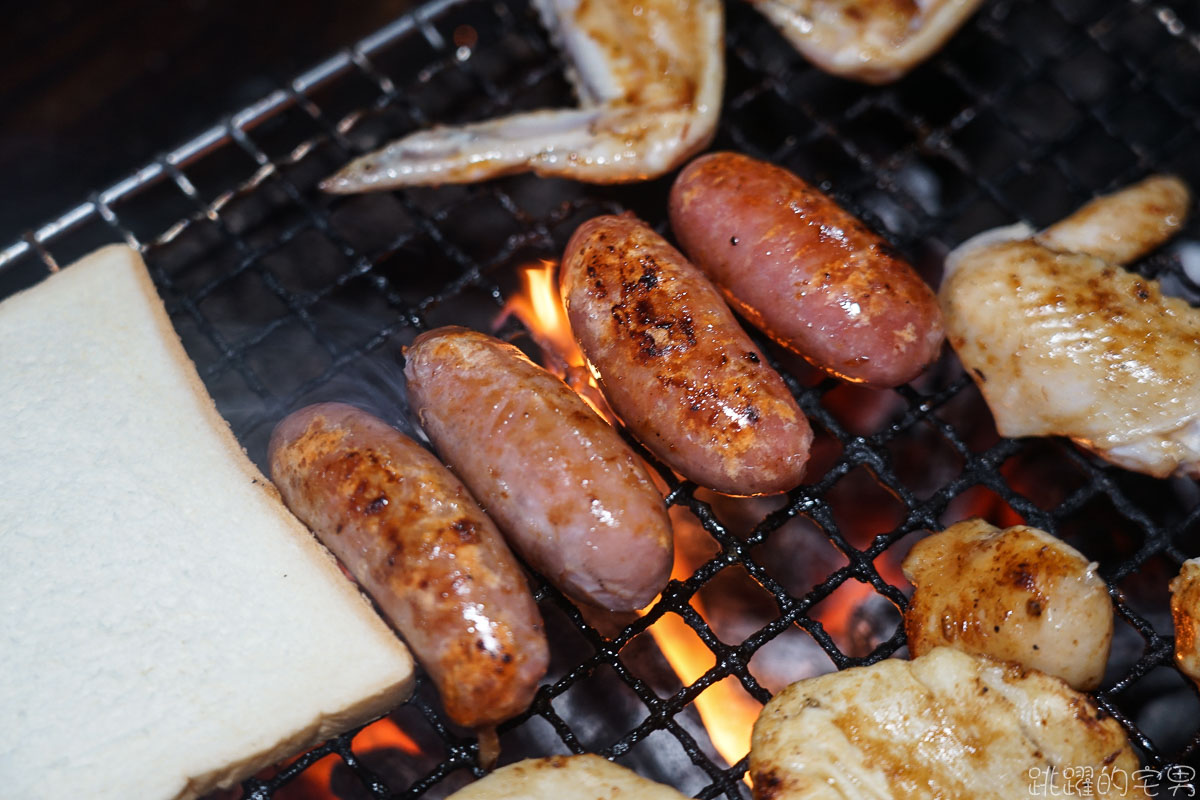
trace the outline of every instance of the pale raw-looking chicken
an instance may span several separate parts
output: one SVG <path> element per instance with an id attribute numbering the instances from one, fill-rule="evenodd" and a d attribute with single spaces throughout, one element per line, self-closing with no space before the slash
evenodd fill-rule
<path id="1" fill-rule="evenodd" d="M 510 800 L 517 797 L 526 800 L 689 800 L 686 796 L 670 787 L 644 778 L 627 768 L 593 754 L 571 755 L 523 760 L 503 767 L 451 795 L 447 800 Z"/>
<path id="2" fill-rule="evenodd" d="M 653 178 L 670 170 L 706 146 L 713 137 L 720 111 L 724 78 L 724 20 L 721 0 L 535 0 L 534 5 L 569 61 L 568 75 L 577 90 L 579 108 L 534 111 L 456 127 L 440 126 L 414 133 L 354 161 L 321 184 L 328 192 L 345 193 L 427 184 L 467 183 L 525 171 L 595 183 L 617 183 Z"/>
<path id="3" fill-rule="evenodd" d="M 1063 435 L 1114 464 L 1161 478 L 1174 474 L 1200 477 L 1200 312 L 1182 299 L 1164 296 L 1157 282 L 1126 271 L 1119 266 L 1147 254 L 1180 228 L 1190 205 L 1189 189 L 1175 177 L 1154 176 L 1112 195 L 1096 199 L 1071 216 L 1038 234 L 1021 225 L 990 231 L 964 243 L 949 256 L 939 297 L 949 340 L 986 399 L 1000 433 L 1007 437 Z"/>
<path id="4" fill-rule="evenodd" d="M 939 646 L 951 646 L 971 653 L 1011 662 L 1061 678 L 1078 690 L 1096 689 L 1104 675 L 1113 633 L 1113 609 L 1105 582 L 1096 574 L 1096 565 L 1064 542 L 1034 527 L 1015 526 L 1002 530 L 978 518 L 960 522 L 915 544 L 901 566 L 915 590 L 904 618 L 908 645 L 913 656 L 920 656 Z"/>
<path id="5" fill-rule="evenodd" d="M 983 0 L 751 0 L 754 6 L 769 19 L 800 53 L 823 70 L 839 76 L 876 84 L 887 83 L 898 79 L 941 47 L 980 5 Z"/>
<path id="6" fill-rule="evenodd" d="M 893 659 L 797 682 L 779 693 L 765 706 L 753 729 L 750 770 L 756 800 L 922 800 L 933 798 L 996 800 L 1045 796 L 1148 797 L 1134 776 L 1140 765 L 1119 723 L 1101 713 L 1092 701 L 1058 679 L 949 648 L 940 648 L 912 661 Z M 1085 774 L 1093 781 L 1089 788 L 1083 784 Z M 1111 781 L 1098 779 L 1106 770 Z"/>
<path id="7" fill-rule="evenodd" d="M 1171 582 L 1170 587 L 1172 593 L 1171 606 L 1174 625 L 1176 663 L 1183 672 L 1200 684 L 1200 559 L 1191 559 L 1183 564 L 1180 574 Z"/>

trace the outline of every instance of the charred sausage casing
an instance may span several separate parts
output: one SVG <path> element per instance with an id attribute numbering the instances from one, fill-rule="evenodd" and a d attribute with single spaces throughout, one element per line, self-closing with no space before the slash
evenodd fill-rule
<path id="1" fill-rule="evenodd" d="M 421 335 L 405 353 L 408 395 L 437 451 L 485 507 L 518 553 L 547 579 L 573 598 L 618 612 L 643 608 L 662 590 L 670 575 L 673 551 L 672 530 L 663 499 L 640 460 L 620 436 L 562 381 L 528 359 L 519 349 L 487 335 L 459 327 L 444 327 Z"/>
<path id="2" fill-rule="evenodd" d="M 562 291 L 573 333 L 598 376 L 608 402 L 636 437 L 679 474 L 716 491 L 736 495 L 767 494 L 791 489 L 802 479 L 812 436 L 810 425 L 778 373 L 773 370 L 740 326 L 712 283 L 656 232 L 631 214 L 597 217 L 581 225 L 569 240 L 562 263 Z"/>
<path id="3" fill-rule="evenodd" d="M 270 472 L 287 505 L 343 563 L 402 635 L 436 684 L 450 720 L 470 728 L 489 728 L 527 708 L 548 665 L 548 650 L 542 620 L 522 572 L 491 520 L 482 512 L 459 481 L 427 450 L 384 422 L 350 405 L 329 403 L 306 407 L 286 417 L 274 430 L 269 447 Z"/>
<path id="4" fill-rule="evenodd" d="M 671 227 L 683 250 L 721 289 L 732 306 L 769 337 L 833 375 L 874 386 L 892 387 L 913 379 L 940 354 L 944 333 L 936 295 L 907 262 L 898 257 L 889 244 L 823 193 L 786 169 L 736 153 L 714 153 L 694 160 L 679 175 L 672 188 L 669 204 Z"/>

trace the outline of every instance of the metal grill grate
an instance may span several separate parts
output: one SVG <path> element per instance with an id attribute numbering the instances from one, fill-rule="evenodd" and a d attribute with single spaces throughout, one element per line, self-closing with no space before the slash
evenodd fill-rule
<path id="1" fill-rule="evenodd" d="M 1099 704 L 1125 726 L 1149 768 L 1200 763 L 1200 694 L 1173 667 L 1166 585 L 1185 558 L 1200 554 L 1200 486 L 1185 480 L 1158 481 L 1107 467 L 1060 441 L 1000 439 L 979 395 L 950 352 L 919 381 L 894 391 L 871 391 L 826 379 L 762 341 L 785 374 L 817 432 L 809 482 L 774 500 L 729 500 L 678 483 L 665 469 L 673 512 L 700 564 L 689 579 L 674 582 L 645 617 L 622 619 L 582 612 L 546 585 L 535 587 L 555 651 L 550 676 L 529 713 L 501 728 L 506 757 L 592 750 L 699 797 L 745 797 L 745 760 L 729 766 L 717 756 L 694 712 L 695 697 L 730 675 L 760 703 L 780 688 L 774 664 L 782 660 L 813 672 L 874 662 L 903 648 L 896 564 L 919 535 L 971 515 L 1047 528 L 1099 562 L 1117 607 L 1118 629 Z M 452 322 L 487 329 L 517 287 L 517 266 L 558 256 L 576 224 L 596 214 L 630 208 L 664 232 L 668 180 L 623 187 L 597 187 L 521 176 L 480 185 L 337 198 L 321 195 L 314 184 L 349 158 L 408 130 L 528 108 L 571 104 L 561 60 L 523 1 L 436 0 L 332 59 L 0 253 L 0 294 L 7 294 L 102 243 L 120 239 L 143 249 L 174 323 L 221 411 L 260 466 L 270 429 L 287 411 L 317 399 L 355 402 L 412 432 L 404 400 L 400 350 L 421 330 Z M 1200 188 L 1200 11 L 1186 0 L 993 0 L 934 59 L 894 86 L 865 87 L 830 78 L 808 66 L 747 4 L 729 3 L 726 104 L 715 148 L 737 149 L 787 166 L 825 189 L 896 245 L 935 286 L 945 252 L 974 232 L 1021 219 L 1041 227 L 1088 199 L 1154 171 L 1173 171 Z M 473 738 L 446 726 L 427 681 L 393 717 L 420 753 L 359 747 L 350 733 L 243 787 L 246 797 L 302 797 L 303 777 L 325 768 L 341 797 L 442 797 L 476 775 Z M 687 687 L 675 680 L 645 633 L 667 615 L 679 616 L 712 653 L 713 666 Z M 1200 299 L 1197 222 L 1179 239 L 1138 267 L 1195 303 Z M 857 598 L 854 625 L 830 625 L 827 610 L 847 597 Z M 511 319 L 500 332 L 537 355 L 532 339 Z"/>

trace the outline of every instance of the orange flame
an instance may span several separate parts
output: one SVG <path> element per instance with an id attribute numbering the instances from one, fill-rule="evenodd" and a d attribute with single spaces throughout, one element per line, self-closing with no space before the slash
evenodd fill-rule
<path id="1" fill-rule="evenodd" d="M 866 647 L 874 648 L 878 643 L 875 639 L 879 632 L 873 630 L 870 613 L 865 617 L 858 614 L 865 604 L 876 599 L 878 593 L 871 584 L 850 576 L 813 609 L 813 613 L 844 654 L 859 656 L 867 654 L 860 649 Z M 875 560 L 874 565 L 876 571 L 885 583 L 902 590 L 909 585 L 899 565 L 898 560 L 890 551 Z"/>
<path id="2" fill-rule="evenodd" d="M 761 710 L 761 704 L 746 692 L 736 677 L 731 675 L 710 686 L 696 698 L 695 705 L 715 750 L 732 766 L 749 752 L 753 725 Z M 686 687 L 693 684 L 715 665 L 715 656 L 683 618 L 673 613 L 667 613 L 648 629 L 663 655 Z M 677 549 L 671 578 L 682 581 L 690 577 L 699 565 L 689 563 L 682 550 Z M 704 608 L 698 597 L 693 596 L 690 604 L 704 618 Z"/>
<path id="3" fill-rule="evenodd" d="M 612 422 L 615 418 L 602 397 L 584 356 L 574 339 L 557 287 L 555 262 L 543 260 L 540 264 L 523 267 L 521 271 L 523 291 L 506 304 L 496 324 L 497 329 L 511 314 L 517 316 L 531 333 L 543 353 L 543 361 L 548 369 L 561 377 L 602 416 Z M 715 748 L 728 763 L 734 764 L 749 752 L 751 729 L 762 707 L 744 689 L 735 677 L 730 676 L 711 686 L 697 697 L 695 704 Z M 715 664 L 715 656 L 682 618 L 675 614 L 666 614 L 650 627 L 650 632 L 670 665 L 685 685 L 691 685 Z M 690 563 L 678 548 L 672 576 L 680 580 L 688 578 L 699 565 Z M 704 612 L 698 598 L 692 598 L 693 607 L 703 616 Z"/>
<path id="4" fill-rule="evenodd" d="M 575 341 L 556 284 L 557 263 L 545 260 L 521 269 L 523 291 L 506 304 L 494 327 L 499 328 L 510 315 L 517 315 L 542 351 L 545 366 L 560 377 L 611 422 L 614 418 L 599 393 L 594 377 L 588 372 L 587 362 Z M 749 752 L 753 725 L 761 710 L 761 704 L 747 693 L 735 676 L 729 676 L 705 689 L 694 702 L 715 749 L 730 764 L 736 764 Z M 715 655 L 680 615 L 667 612 L 648 629 L 662 653 L 685 687 L 692 685 L 715 665 Z M 852 579 L 847 581 L 816 611 L 827 629 L 836 639 L 847 635 L 855 610 L 875 590 L 869 585 Z M 692 576 L 707 556 L 691 548 L 680 546 L 693 532 L 702 540 L 708 537 L 697 521 L 689 516 L 672 514 L 677 544 L 672 578 L 683 581 Z M 883 579 L 895 585 L 902 585 L 903 577 L 898 567 L 884 558 L 875 564 Z M 699 596 L 692 596 L 691 605 L 703 619 L 710 619 Z"/>
<path id="5" fill-rule="evenodd" d="M 584 366 L 584 356 L 574 341 L 565 309 L 560 299 L 556 286 L 557 262 L 542 259 L 538 264 L 525 265 L 519 269 L 523 290 L 507 302 L 495 324 L 497 328 L 511 315 L 516 315 L 529 330 L 550 363 L 547 368 L 562 377 L 570 366 Z"/>
<path id="6" fill-rule="evenodd" d="M 312 764 L 299 775 L 296 780 L 282 788 L 275 796 L 283 800 L 323 800 L 334 797 L 331 786 L 332 772 L 341 759 L 336 755 L 331 754 Z M 354 738 L 352 745 L 356 753 L 362 754 L 377 749 L 396 749 L 410 756 L 420 755 L 422 751 L 419 745 L 389 717 L 385 717 L 361 730 Z"/>
<path id="7" fill-rule="evenodd" d="M 516 316 L 530 332 L 542 353 L 544 366 L 567 383 L 602 417 L 611 423 L 616 419 L 600 392 L 597 381 L 573 336 L 567 315 L 557 288 L 557 262 L 542 259 L 538 264 L 525 265 L 519 269 L 523 290 L 508 301 L 492 327 L 497 330 L 510 316 Z"/>
<path id="8" fill-rule="evenodd" d="M 869 583 L 861 582 L 853 577 L 844 581 L 815 611 L 825 630 L 839 645 L 849 633 L 854 613 L 859 605 L 876 592 Z"/>
<path id="9" fill-rule="evenodd" d="M 422 751 L 420 745 L 416 742 L 390 718 L 385 717 L 362 730 L 354 739 L 353 746 L 364 751 L 379 748 L 397 749 L 411 756 L 420 755 Z"/>

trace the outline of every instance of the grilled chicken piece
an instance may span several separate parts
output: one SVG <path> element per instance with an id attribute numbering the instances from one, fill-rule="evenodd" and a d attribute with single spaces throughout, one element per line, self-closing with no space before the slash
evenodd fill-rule
<path id="1" fill-rule="evenodd" d="M 1097 781 L 1105 769 L 1117 776 L 1131 776 L 1140 767 L 1120 725 L 1103 715 L 1086 695 L 1075 692 L 1056 678 L 947 648 L 938 648 L 912 662 L 893 659 L 797 682 L 779 693 L 764 708 L 753 730 L 750 771 L 757 800 L 913 800 L 920 798 L 1011 800 L 1018 797 L 1084 795 L 1084 767 L 1094 782 L 1091 797 L 1147 797 L 1136 781 Z"/>
<path id="2" fill-rule="evenodd" d="M 887 83 L 898 79 L 938 49 L 980 5 L 983 0 L 750 0 L 770 20 L 801 54 L 822 69 L 836 75 L 875 84 Z"/>
<path id="3" fill-rule="evenodd" d="M 939 294 L 949 340 L 982 392 L 1003 436 L 1063 435 L 1115 464 L 1160 478 L 1173 474 L 1200 476 L 1200 312 L 1181 299 L 1164 296 L 1157 282 L 1125 271 L 1119 266 L 1152 250 L 1180 228 L 1190 203 L 1187 187 L 1175 177 L 1157 176 L 1094 202 L 1039 235 L 1022 225 L 987 232 L 961 245 L 946 261 L 947 274 Z"/>
<path id="4" fill-rule="evenodd" d="M 453 794 L 446 800 L 508 800 L 513 797 L 533 800 L 687 800 L 686 796 L 668 786 L 643 778 L 632 771 L 596 755 L 585 754 L 574 756 L 558 756 L 524 760 L 499 769 Z"/>
<path id="5" fill-rule="evenodd" d="M 1189 188 L 1177 177 L 1162 175 L 1150 177 L 1123 190 L 1093 199 L 1069 216 L 1049 227 L 1035 237 L 1037 242 L 1048 249 L 1062 253 L 1078 253 L 1093 256 L 1113 265 L 1123 265 L 1134 261 L 1150 252 L 1177 233 L 1187 216 L 1190 200 Z"/>
<path id="6" fill-rule="evenodd" d="M 1170 584 L 1172 594 L 1171 605 L 1175 636 L 1175 658 L 1180 669 L 1200 685 L 1200 559 L 1192 559 L 1184 563 L 1180 573 Z"/>
<path id="7" fill-rule="evenodd" d="M 407 136 L 355 161 L 321 184 L 329 192 L 346 193 L 422 184 L 467 183 L 524 171 L 597 183 L 614 183 L 652 178 L 667 172 L 710 143 L 719 115 L 724 80 L 723 9 L 720 0 L 534 0 L 542 18 L 569 59 L 568 75 L 577 90 L 580 108 L 536 111 L 458 127 L 437 127 Z"/>
<path id="8" fill-rule="evenodd" d="M 1105 670 L 1113 632 L 1113 609 L 1106 585 L 1095 572 L 1095 566 L 1074 548 L 1036 528 L 1016 526 L 1001 530 L 978 518 L 960 522 L 915 544 L 901 567 L 916 590 L 904 617 L 909 650 L 916 657 L 946 644 L 971 653 L 1011 662 L 1061 678 L 1076 689 L 1085 690 L 1099 686 Z"/>

